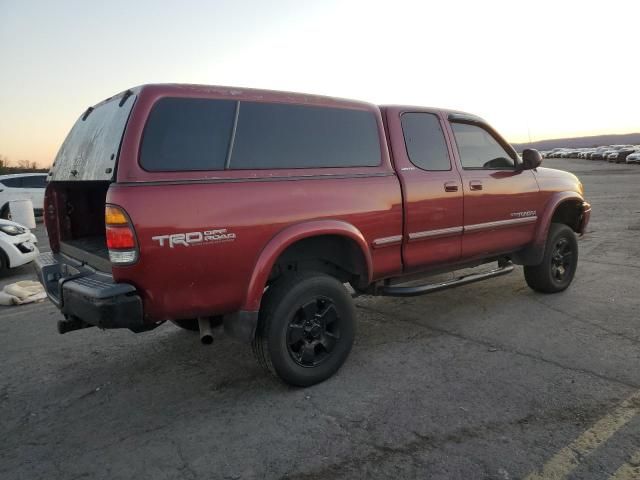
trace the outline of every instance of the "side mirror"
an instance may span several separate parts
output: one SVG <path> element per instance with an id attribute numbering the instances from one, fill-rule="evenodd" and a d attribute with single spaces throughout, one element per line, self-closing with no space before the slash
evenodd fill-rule
<path id="1" fill-rule="evenodd" d="M 525 170 L 529 170 L 538 168 L 542 162 L 542 155 L 537 150 L 533 149 L 526 149 L 522 151 L 523 169 Z"/>

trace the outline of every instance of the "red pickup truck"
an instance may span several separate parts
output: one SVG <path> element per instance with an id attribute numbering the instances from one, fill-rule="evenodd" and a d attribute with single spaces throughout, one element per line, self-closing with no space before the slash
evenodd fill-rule
<path id="1" fill-rule="evenodd" d="M 328 378 L 343 364 L 351 349 L 355 331 L 354 294 L 406 296 L 423 294 L 512 272 L 515 264 L 524 265 L 525 282 L 536 291 L 551 293 L 567 289 L 575 274 L 578 256 L 577 234 L 583 234 L 591 212 L 578 179 L 570 173 L 540 167 L 541 158 L 537 150 L 524 150 L 522 157 L 481 118 L 462 112 L 410 106 L 380 106 L 335 98 L 260 90 L 195 85 L 147 85 L 126 91 L 85 110 L 62 145 L 51 170 L 45 197 L 45 219 L 52 251 L 37 258 L 36 268 L 49 296 L 65 317 L 57 325 L 61 333 L 91 326 L 147 331 L 169 320 L 186 329 L 200 331 L 203 342 L 211 342 L 211 327 L 222 324 L 226 333 L 252 344 L 258 361 L 289 384 L 310 385 Z M 472 272 L 442 284 L 428 281 L 433 274 L 473 268 Z M 426 278 L 416 287 L 416 277 Z"/>

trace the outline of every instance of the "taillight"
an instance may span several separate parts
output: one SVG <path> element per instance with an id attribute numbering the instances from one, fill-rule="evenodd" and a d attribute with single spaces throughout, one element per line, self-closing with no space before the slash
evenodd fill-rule
<path id="1" fill-rule="evenodd" d="M 135 249 L 135 240 L 132 230 L 127 226 L 121 227 L 106 226 L 107 236 L 107 248 L 121 250 L 125 249 Z"/>
<path id="2" fill-rule="evenodd" d="M 122 208 L 112 205 L 107 205 L 105 209 L 106 239 L 110 260 L 113 264 L 124 265 L 134 263 L 138 258 L 138 249 L 134 229 L 127 215 Z"/>

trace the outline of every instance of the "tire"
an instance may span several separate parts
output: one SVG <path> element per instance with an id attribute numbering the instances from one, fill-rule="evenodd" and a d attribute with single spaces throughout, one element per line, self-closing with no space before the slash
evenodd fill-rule
<path id="1" fill-rule="evenodd" d="M 269 287 L 263 298 L 256 335 L 252 345 L 257 362 L 271 373 L 290 385 L 306 387 L 323 381 L 330 377 L 342 366 L 349 354 L 352 347 L 355 334 L 355 307 L 348 291 L 340 281 L 326 274 L 315 272 L 303 272 L 285 276 Z"/>
<path id="2" fill-rule="evenodd" d="M 194 318 L 192 319 L 187 319 L 171 320 L 172 323 L 181 328 L 190 331 L 199 332 L 198 318 Z M 222 323 L 222 316 L 215 316 L 211 317 L 212 327 L 216 327 Z"/>
<path id="3" fill-rule="evenodd" d="M 524 266 L 525 279 L 529 287 L 538 292 L 545 293 L 555 293 L 563 291 L 571 284 L 576 272 L 578 260 L 578 245 L 575 233 L 570 227 L 564 224 L 553 223 L 550 228 L 546 243 L 544 256 L 541 264 L 534 266 Z"/>

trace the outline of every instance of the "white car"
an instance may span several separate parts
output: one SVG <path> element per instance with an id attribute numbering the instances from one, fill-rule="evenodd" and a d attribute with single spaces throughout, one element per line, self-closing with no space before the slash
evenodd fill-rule
<path id="1" fill-rule="evenodd" d="M 44 203 L 44 194 L 46 185 L 47 173 L 23 173 L 21 174 L 0 175 L 0 218 L 6 219 L 10 218 L 9 202 L 16 200 L 22 200 L 31 199 L 36 215 L 42 214 Z"/>
<path id="2" fill-rule="evenodd" d="M 37 238 L 29 229 L 15 222 L 8 220 L 0 219 L 0 271 L 15 268 L 33 261 L 39 253 L 37 246 Z"/>
<path id="3" fill-rule="evenodd" d="M 630 163 L 628 164 L 635 163 L 640 163 L 640 152 L 636 152 L 636 153 L 631 154 L 626 157 L 626 163 Z"/>

